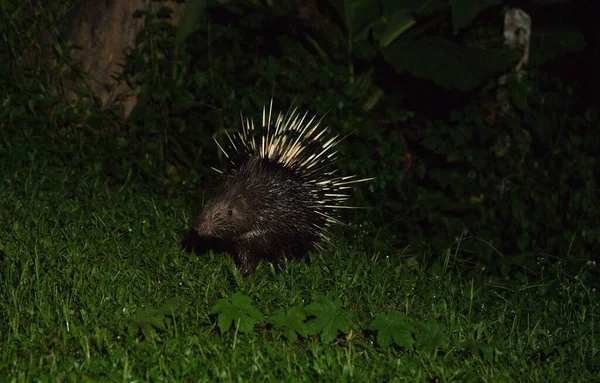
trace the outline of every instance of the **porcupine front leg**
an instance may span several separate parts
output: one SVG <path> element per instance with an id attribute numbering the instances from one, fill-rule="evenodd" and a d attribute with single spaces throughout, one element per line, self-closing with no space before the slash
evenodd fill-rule
<path id="1" fill-rule="evenodd" d="M 244 246 L 236 246 L 233 252 L 233 256 L 237 266 L 241 274 L 245 275 L 249 274 L 253 272 L 256 266 L 256 260 L 252 256 L 251 252 L 249 248 Z"/>

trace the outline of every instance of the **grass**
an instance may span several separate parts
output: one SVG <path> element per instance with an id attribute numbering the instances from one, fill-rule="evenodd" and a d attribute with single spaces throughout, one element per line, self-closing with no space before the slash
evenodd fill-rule
<path id="1" fill-rule="evenodd" d="M 74 381 L 95 380 L 118 381 L 422 381 L 427 382 L 592 381 L 599 372 L 598 294 L 581 280 L 566 276 L 558 264 L 550 264 L 542 277 L 527 278 L 523 273 L 503 280 L 461 262 L 460 250 L 451 249 L 436 263 L 429 256 L 391 247 L 370 232 L 355 228 L 340 233 L 327 250 L 278 269 L 263 263 L 252 277 L 241 278 L 229 257 L 221 254 L 192 255 L 180 247 L 197 202 L 184 186 L 152 187 L 139 181 L 119 181 L 105 172 L 101 161 L 66 161 L 44 149 L 43 141 L 25 141 L 21 133 L 14 133 L 0 142 L 0 291 L 0 374 L 8 381 Z M 325 341 L 319 336 L 306 334 L 291 342 L 279 328 L 266 323 L 277 311 L 303 307 L 323 299 L 339 299 L 349 319 L 349 331 L 339 332 L 333 341 Z M 245 295 L 262 315 L 245 334 L 235 326 L 221 333 L 218 326 L 219 314 L 209 314 L 217 302 L 230 299 L 237 292 Z M 371 327 L 374 317 L 390 312 L 405 313 L 405 317 L 391 321 L 399 337 L 403 329 L 433 324 L 442 332 L 427 348 L 428 330 L 412 331 L 396 344 L 415 343 L 416 347 L 382 346 L 377 340 L 378 330 Z M 91 157 L 102 158 L 101 149 L 85 148 Z"/>

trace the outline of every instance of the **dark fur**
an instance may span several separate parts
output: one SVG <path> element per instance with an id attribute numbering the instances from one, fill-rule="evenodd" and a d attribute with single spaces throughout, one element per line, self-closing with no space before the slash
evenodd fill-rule
<path id="1" fill-rule="evenodd" d="M 213 198 L 205 205 L 201 214 L 197 218 L 193 229 L 201 236 L 220 238 L 234 258 L 241 272 L 245 274 L 253 272 L 259 260 L 264 259 L 274 262 L 279 261 L 284 253 L 290 259 L 298 259 L 314 248 L 319 239 L 320 229 L 325 227 L 325 218 L 316 212 L 315 207 L 320 193 L 312 191 L 315 185 L 310 185 L 299 173 L 272 161 L 256 157 L 251 157 L 241 162 L 221 184 L 216 190 Z"/>

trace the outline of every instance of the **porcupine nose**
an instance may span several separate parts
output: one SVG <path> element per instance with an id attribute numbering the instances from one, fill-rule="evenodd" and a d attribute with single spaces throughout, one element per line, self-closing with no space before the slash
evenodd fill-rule
<path id="1" fill-rule="evenodd" d="M 212 236 L 214 235 L 214 231 L 213 226 L 210 221 L 202 217 L 199 217 L 196 221 L 194 227 L 194 229 L 199 235 L 204 236 Z"/>

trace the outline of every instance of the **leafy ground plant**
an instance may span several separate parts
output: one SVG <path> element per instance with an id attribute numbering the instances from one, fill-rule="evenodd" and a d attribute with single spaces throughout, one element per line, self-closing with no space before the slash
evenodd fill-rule
<path id="1" fill-rule="evenodd" d="M 262 320 L 262 315 L 259 310 L 254 307 L 250 298 L 240 293 L 235 293 L 230 300 L 226 299 L 219 300 L 212 308 L 210 312 L 212 314 L 218 314 L 218 322 L 219 328 L 222 333 L 228 330 L 234 322 L 236 331 L 236 332 L 251 333 L 256 322 Z"/>

